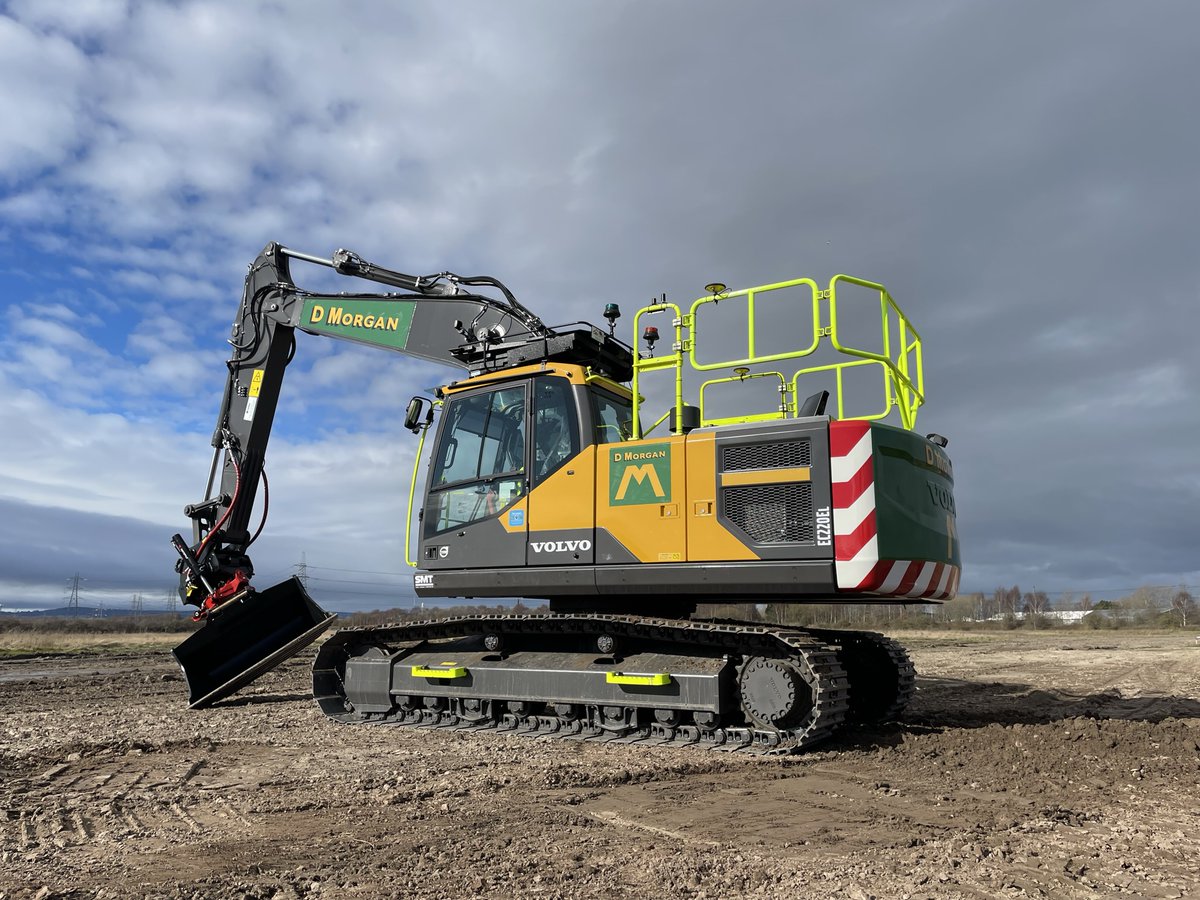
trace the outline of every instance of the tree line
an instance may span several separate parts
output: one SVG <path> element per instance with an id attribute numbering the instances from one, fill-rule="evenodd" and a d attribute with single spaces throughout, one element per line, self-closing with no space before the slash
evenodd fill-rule
<path id="1" fill-rule="evenodd" d="M 1038 590 L 1023 591 L 1018 585 L 998 587 L 990 593 L 965 593 L 938 605 L 815 604 L 811 605 L 769 604 L 762 607 L 738 607 L 744 614 L 765 622 L 806 626 L 875 627 L 1020 627 L 1043 628 L 1077 625 L 1094 628 L 1115 628 L 1131 626 L 1192 628 L 1200 625 L 1200 610 L 1195 595 L 1186 587 L 1144 586 L 1117 600 L 1094 600 L 1089 592 L 1064 592 L 1052 599 L 1047 592 Z M 1059 612 L 1075 612 L 1074 616 L 1061 616 Z"/>

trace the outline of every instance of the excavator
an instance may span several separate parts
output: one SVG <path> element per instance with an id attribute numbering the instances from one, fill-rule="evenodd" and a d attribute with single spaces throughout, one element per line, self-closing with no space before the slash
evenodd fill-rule
<path id="1" fill-rule="evenodd" d="M 265 525 L 268 488 L 263 462 L 286 369 L 297 350 L 296 332 L 354 342 L 457 368 L 461 376 L 410 402 L 403 423 L 418 439 L 409 495 L 405 557 L 421 600 L 516 598 L 547 601 L 532 612 L 458 616 L 430 621 L 338 630 L 320 644 L 312 669 L 313 698 L 334 721 L 509 731 L 565 739 L 684 745 L 775 754 L 806 750 L 851 724 L 884 722 L 898 715 L 914 690 L 914 668 L 900 644 L 875 633 L 699 617 L 700 604 L 935 603 L 955 596 L 961 571 L 951 468 L 944 436 L 915 432 L 916 415 L 925 398 L 921 337 L 883 285 L 843 274 L 822 285 L 807 277 L 734 291 L 717 282 L 684 308 L 660 296 L 635 312 L 633 345 L 616 338 L 619 303 L 604 306 L 607 329 L 582 322 L 550 327 L 492 276 L 407 275 L 340 249 L 328 259 L 269 243 L 250 266 L 235 320 L 205 499 L 185 507 L 193 535 L 173 535 L 181 597 L 204 625 L 175 650 L 195 709 L 220 701 L 324 635 L 336 618 L 315 603 L 297 577 L 258 591 L 248 550 Z M 291 264 L 305 263 L 386 288 L 370 293 L 308 291 L 293 282 Z M 856 410 L 847 384 L 865 374 L 883 384 L 883 404 Z M 771 385 L 769 403 L 715 403 L 719 391 Z M 877 340 L 864 341 L 854 326 L 864 308 L 882 324 Z M 758 329 L 766 310 L 783 311 L 788 328 Z M 654 423 L 643 426 L 656 396 L 668 407 Z M 264 511 L 256 524 L 251 512 L 261 489 Z M 424 500 L 413 506 L 424 465 Z"/>

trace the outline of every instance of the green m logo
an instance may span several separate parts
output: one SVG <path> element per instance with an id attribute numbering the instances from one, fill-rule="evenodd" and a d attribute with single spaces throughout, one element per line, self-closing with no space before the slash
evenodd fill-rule
<path id="1" fill-rule="evenodd" d="M 611 505 L 630 505 L 666 502 L 671 498 L 671 444 L 644 445 L 633 449 L 611 448 L 611 453 L 609 501 Z"/>

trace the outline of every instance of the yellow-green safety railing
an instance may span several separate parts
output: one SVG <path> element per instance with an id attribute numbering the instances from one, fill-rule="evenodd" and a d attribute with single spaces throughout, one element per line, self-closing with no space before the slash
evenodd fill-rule
<path id="1" fill-rule="evenodd" d="M 683 398 L 682 368 L 685 350 L 690 349 L 690 340 L 685 340 L 683 333 L 685 321 L 681 310 L 675 303 L 661 302 L 640 309 L 634 316 L 634 336 L 641 334 L 640 323 L 643 316 L 652 315 L 666 311 L 672 311 L 676 314 L 672 322 L 674 334 L 670 355 L 657 356 L 635 359 L 632 383 L 632 440 L 642 438 L 639 410 L 644 399 L 639 392 L 639 374 L 664 369 L 672 369 L 675 373 L 675 410 L 683 410 Z M 690 316 L 686 327 L 690 328 Z"/>
<path id="2" fill-rule="evenodd" d="M 794 388 L 790 387 L 783 373 L 775 371 L 759 372 L 749 372 L 746 367 L 737 367 L 741 370 L 730 376 L 707 380 L 700 385 L 699 396 L 699 405 L 703 424 L 711 425 L 741 424 L 746 422 L 785 418 L 790 412 L 794 415 L 792 396 Z M 704 420 L 705 398 L 705 391 L 712 385 L 736 382 L 740 383 L 757 378 L 773 378 L 779 379 L 779 391 L 782 396 L 779 409 L 773 413 L 748 414 Z"/>
<path id="3" fill-rule="evenodd" d="M 882 284 L 839 273 L 823 291 L 811 278 L 801 278 L 736 291 L 712 294 L 695 300 L 686 314 L 674 303 L 660 302 L 641 309 L 634 318 L 635 339 L 641 332 L 641 318 L 672 311 L 674 336 L 668 353 L 636 359 L 633 368 L 633 439 L 641 438 L 639 408 L 642 401 L 640 378 L 651 371 L 672 370 L 675 378 L 675 410 L 683 410 L 683 378 L 685 358 L 692 371 L 735 370 L 735 374 L 708 380 L 700 386 L 699 407 L 702 426 L 760 421 L 796 416 L 800 400 L 798 385 L 803 376 L 832 371 L 838 395 L 835 402 L 838 419 L 876 420 L 885 418 L 896 408 L 904 429 L 915 429 L 917 411 L 924 401 L 923 367 L 920 335 Z M 813 339 L 808 346 L 777 353 L 759 354 L 756 344 L 756 299 L 771 291 L 807 287 L 812 303 L 801 315 L 811 316 Z M 699 335 L 697 313 L 703 306 L 741 297 L 746 297 L 747 339 L 745 356 L 707 363 L 697 358 Z M 711 385 L 764 377 L 779 377 L 783 396 L 779 410 L 719 418 L 708 414 L 704 391 Z M 838 286 L 844 284 L 853 285 L 878 294 L 882 342 L 881 352 L 852 346 L 839 335 Z M 884 409 L 874 413 L 847 415 L 842 378 L 849 369 L 873 365 L 881 366 L 884 391 Z M 812 355 L 826 338 L 834 350 L 853 359 L 843 362 L 798 369 L 789 380 L 779 371 L 750 372 L 748 367 L 803 358 Z"/>
<path id="4" fill-rule="evenodd" d="M 407 565 L 412 568 L 416 568 L 418 564 L 412 557 L 412 538 L 413 514 L 416 486 L 423 453 L 423 447 L 427 433 L 432 426 L 432 420 L 421 425 L 419 442 L 414 459 L 407 504 L 405 546 L 405 560 Z M 435 400 L 432 405 L 435 411 L 442 406 L 442 400 Z"/>

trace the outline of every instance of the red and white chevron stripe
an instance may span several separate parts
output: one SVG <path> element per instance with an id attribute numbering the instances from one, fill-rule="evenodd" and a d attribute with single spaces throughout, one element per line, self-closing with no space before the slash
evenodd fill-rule
<path id="1" fill-rule="evenodd" d="M 840 590 L 848 592 L 875 593 L 883 596 L 938 600 L 953 597 L 957 591 L 960 569 L 949 564 L 921 561 L 880 559 L 878 550 L 874 472 L 870 423 L 859 421 L 831 421 L 830 426 L 830 442 L 836 579 Z"/>

